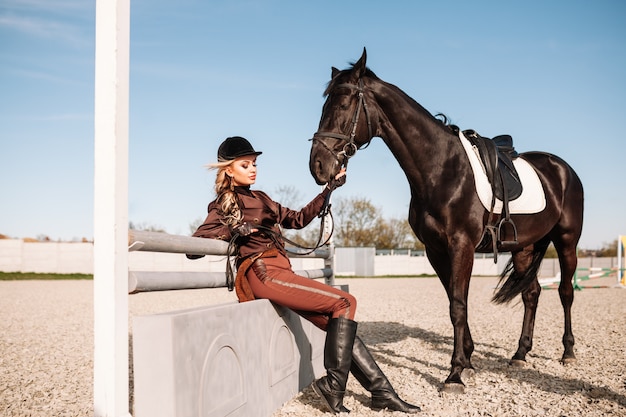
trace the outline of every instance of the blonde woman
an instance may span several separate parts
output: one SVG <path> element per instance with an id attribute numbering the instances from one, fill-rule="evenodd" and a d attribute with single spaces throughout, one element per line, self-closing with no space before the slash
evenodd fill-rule
<path id="1" fill-rule="evenodd" d="M 357 302 L 351 294 L 317 281 L 296 275 L 292 270 L 281 235 L 280 228 L 299 229 L 309 224 L 320 212 L 328 193 L 345 183 L 345 171 L 340 172 L 315 198 L 299 211 L 289 209 L 272 200 L 266 193 L 249 188 L 256 182 L 257 170 L 256 159 L 262 153 L 255 150 L 244 137 L 234 136 L 223 141 L 217 151 L 218 162 L 208 166 L 217 170 L 215 185 L 216 198 L 208 206 L 208 216 L 192 236 L 233 241 L 237 244 L 237 277 L 234 283 L 239 301 L 243 302 L 255 299 L 267 299 L 277 304 L 291 309 L 327 333 L 324 354 L 324 364 L 328 374 L 313 383 L 313 388 L 332 413 L 349 412 L 342 404 L 348 376 L 350 370 L 363 386 L 372 393 L 372 408 L 411 412 L 418 412 L 420 408 L 407 403 L 400 399 L 361 340 L 356 336 L 357 324 L 354 320 Z"/>

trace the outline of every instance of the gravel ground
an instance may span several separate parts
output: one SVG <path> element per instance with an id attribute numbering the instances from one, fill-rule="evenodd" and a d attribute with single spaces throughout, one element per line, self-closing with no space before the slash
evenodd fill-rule
<path id="1" fill-rule="evenodd" d="M 357 310 L 359 333 L 400 395 L 406 400 L 422 407 L 422 416 L 626 416 L 626 290 L 612 287 L 614 279 L 593 283 L 608 286 L 576 292 L 573 313 L 578 363 L 567 366 L 561 365 L 562 312 L 557 291 L 544 290 L 540 299 L 536 323 L 534 346 L 523 369 L 511 368 L 506 364 L 517 346 L 523 311 L 521 304 L 497 306 L 489 302 L 497 278 L 474 278 L 470 287 L 469 320 L 476 347 L 472 360 L 477 372 L 473 381 L 468 381 L 465 395 L 441 394 L 440 389 L 449 372 L 452 337 L 446 294 L 438 280 L 431 278 L 386 278 L 382 279 L 344 279 L 337 282 L 349 284 L 359 303 Z M 5 417 L 50 416 L 93 416 L 93 281 L 2 281 L 0 286 L 0 414 Z M 234 294 L 222 289 L 139 294 L 130 297 L 130 314 L 142 314 L 223 302 L 234 298 Z M 312 390 L 308 388 L 283 406 L 272 417 L 327 415 Z M 351 377 L 344 404 L 357 416 L 393 416 L 402 414 L 368 409 L 368 394 Z"/>

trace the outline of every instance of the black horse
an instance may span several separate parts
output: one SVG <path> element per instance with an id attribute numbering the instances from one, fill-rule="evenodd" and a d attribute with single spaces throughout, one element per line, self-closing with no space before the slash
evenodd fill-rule
<path id="1" fill-rule="evenodd" d="M 467 319 L 468 292 L 475 252 L 492 252 L 494 247 L 484 241 L 497 237 L 488 231 L 495 212 L 478 197 L 474 171 L 457 130 L 431 114 L 399 88 L 380 79 L 366 66 L 366 49 L 352 68 L 341 71 L 333 67 L 331 80 L 325 92 L 326 99 L 318 129 L 313 138 L 309 164 L 311 173 L 318 184 L 327 183 L 353 155 L 375 137 L 382 138 L 401 166 L 410 184 L 411 196 L 408 220 L 417 237 L 425 245 L 428 258 L 446 290 L 450 305 L 450 315 L 454 330 L 454 344 L 450 373 L 442 388 L 449 392 L 464 392 L 462 377 L 472 376 L 474 372 L 470 359 L 474 346 Z M 555 155 L 539 152 L 530 152 L 518 155 L 535 170 L 539 192 L 545 195 L 543 207 L 530 215 L 511 212 L 509 221 L 514 225 L 515 235 L 498 248 L 511 253 L 511 259 L 501 278 L 501 285 L 492 299 L 498 303 L 507 303 L 521 293 L 525 309 L 519 346 L 510 363 L 522 367 L 531 348 L 536 311 L 541 288 L 537 279 L 538 268 L 551 241 L 558 253 L 561 272 L 559 293 L 564 312 L 563 363 L 575 362 L 571 315 L 574 292 L 572 281 L 577 265 L 576 247 L 582 231 L 584 194 L 580 179 L 568 164 Z"/>

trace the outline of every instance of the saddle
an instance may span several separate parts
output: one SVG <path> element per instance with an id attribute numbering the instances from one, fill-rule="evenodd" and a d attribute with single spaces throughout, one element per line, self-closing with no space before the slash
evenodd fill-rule
<path id="1" fill-rule="evenodd" d="M 492 201 L 489 219 L 484 236 L 477 249 L 486 249 L 491 245 L 494 253 L 494 262 L 497 262 L 497 249 L 506 250 L 511 247 L 517 245 L 517 231 L 515 225 L 510 217 L 509 202 L 514 200 L 520 196 L 523 190 L 521 180 L 512 161 L 519 156 L 513 146 L 513 141 L 511 135 L 500 135 L 491 139 L 483 137 L 473 130 L 464 130 L 463 134 L 477 150 L 484 170 L 492 189 Z M 494 218 L 493 211 L 496 198 L 502 201 L 503 205 L 502 214 L 499 220 Z M 507 225 L 512 231 L 512 239 L 505 240 Z"/>

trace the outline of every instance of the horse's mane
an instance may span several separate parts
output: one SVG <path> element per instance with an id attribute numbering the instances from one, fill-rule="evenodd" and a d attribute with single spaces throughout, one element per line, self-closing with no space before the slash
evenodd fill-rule
<path id="1" fill-rule="evenodd" d="M 456 135 L 458 135 L 460 129 L 457 125 L 450 123 L 451 121 L 445 114 L 441 113 L 437 113 L 434 117 L 445 127 L 449 129 L 450 131 Z"/>
<path id="2" fill-rule="evenodd" d="M 335 75 L 328 83 L 323 95 L 325 97 L 327 97 L 336 85 L 340 84 L 339 80 L 341 75 L 352 71 L 356 63 L 351 62 L 349 68 L 342 70 Z M 434 117 L 441 125 L 455 135 L 458 135 L 460 128 L 456 125 L 451 123 L 451 119 L 442 113 L 437 113 Z M 364 76 L 380 81 L 383 81 L 368 67 L 366 67 Z"/>

